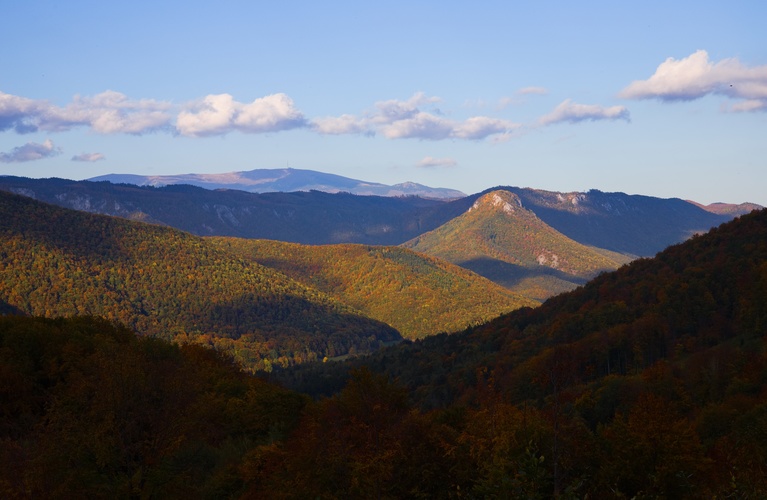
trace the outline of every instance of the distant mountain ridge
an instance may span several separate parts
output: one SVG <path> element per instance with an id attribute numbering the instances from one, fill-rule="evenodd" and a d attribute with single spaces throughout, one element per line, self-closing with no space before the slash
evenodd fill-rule
<path id="1" fill-rule="evenodd" d="M 347 192 L 333 193 L 314 191 L 251 193 L 240 190 L 212 190 L 189 185 L 155 187 L 59 179 L 32 179 L 0 175 L 0 190 L 5 190 L 64 207 L 174 227 L 199 236 L 229 236 L 316 245 L 351 243 L 393 246 L 423 240 L 414 250 L 438 256 L 490 279 L 516 293 L 536 301 L 573 288 L 603 270 L 613 269 L 632 258 L 653 256 L 670 245 L 679 243 L 728 221 L 751 205 L 741 205 L 721 212 L 676 198 L 668 199 L 597 191 L 563 193 L 527 188 L 502 186 L 452 201 L 413 196 L 395 197 L 354 195 Z M 488 195 L 496 201 L 477 204 Z M 448 233 L 452 241 L 437 241 Z M 494 210 L 477 210 L 483 204 Z"/>
<path id="2" fill-rule="evenodd" d="M 353 179 L 338 175 L 303 169 L 284 168 L 286 169 L 257 169 L 249 171 L 209 174 L 149 175 L 121 174 L 109 174 L 87 179 L 95 182 L 106 181 L 117 184 L 122 183 L 158 187 L 179 184 L 186 184 L 213 190 L 218 189 L 233 189 L 256 193 L 308 191 L 319 191 L 331 193 L 346 192 L 359 195 L 391 196 L 418 196 L 426 198 L 451 199 L 466 197 L 466 193 L 446 188 L 434 188 L 412 182 L 389 185 Z"/>
<path id="3" fill-rule="evenodd" d="M 734 204 L 718 202 L 705 205 L 698 203 L 694 201 L 688 200 L 691 203 L 709 212 L 722 215 L 730 215 L 735 216 L 744 215 L 753 211 L 758 210 L 765 207 L 752 203 L 746 203 Z"/>
<path id="4" fill-rule="evenodd" d="M 586 192 L 561 193 L 536 189 L 502 186 L 484 191 L 482 195 L 499 188 L 517 194 L 525 207 L 533 212 L 547 224 L 568 237 L 582 244 L 634 256 L 652 256 L 672 244 L 679 243 L 696 234 L 704 232 L 735 217 L 737 213 L 716 213 L 679 198 L 665 199 L 641 195 L 631 195 L 617 192 L 609 193 L 593 189 Z"/>
<path id="5" fill-rule="evenodd" d="M 284 193 L 249 193 L 237 190 L 210 190 L 188 185 L 172 185 L 159 188 L 102 182 L 0 176 L 0 189 L 68 208 L 172 226 L 200 236 L 227 236 L 268 239 L 308 244 L 360 243 L 374 245 L 399 245 L 437 227 L 466 212 L 481 196 L 498 189 L 514 193 L 526 207 L 545 223 L 571 239 L 585 245 L 634 256 L 652 256 L 667 247 L 732 219 L 735 215 L 713 213 L 684 200 L 596 191 L 563 193 L 508 186 L 501 186 L 452 201 L 413 197 L 358 196 L 347 193 L 331 194 L 317 191 Z"/>

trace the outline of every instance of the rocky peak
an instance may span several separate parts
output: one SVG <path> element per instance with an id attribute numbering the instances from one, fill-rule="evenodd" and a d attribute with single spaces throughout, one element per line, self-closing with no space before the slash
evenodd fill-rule
<path id="1" fill-rule="evenodd" d="M 497 190 L 486 194 L 476 200 L 472 207 L 468 210 L 470 212 L 476 209 L 487 208 L 494 210 L 500 210 L 507 214 L 512 214 L 518 209 L 523 209 L 521 200 L 516 194 L 503 190 Z"/>

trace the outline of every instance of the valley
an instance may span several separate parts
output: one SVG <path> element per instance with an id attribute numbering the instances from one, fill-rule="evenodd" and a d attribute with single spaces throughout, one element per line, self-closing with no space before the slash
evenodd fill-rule
<path id="1" fill-rule="evenodd" d="M 247 370 L 254 371 L 370 351 L 392 341 L 463 329 L 518 307 L 537 305 L 536 301 L 512 293 L 464 269 L 398 247 L 367 247 L 351 245 L 310 246 L 259 240 L 203 238 L 166 227 L 53 207 L 24 197 L 0 192 L 1 244 L 0 300 L 26 314 L 43 316 L 98 315 L 120 322 L 141 334 L 184 343 L 200 343 L 229 354 Z"/>
<path id="2" fill-rule="evenodd" d="M 265 195 L 182 186 L 152 188 L 57 180 L 0 179 L 0 261 L 0 440 L 0 492 L 5 496 L 66 497 L 87 494 L 245 498 L 372 497 L 589 497 L 757 498 L 765 494 L 767 379 L 767 211 L 697 206 L 687 202 L 595 192 L 571 194 L 501 187 L 455 201 L 368 197 L 310 192 Z M 308 239 L 335 234 L 322 244 L 215 234 L 213 220 L 228 231 L 270 231 Z M 184 215 L 203 235 L 173 227 Z M 392 244 L 363 243 L 354 239 L 390 239 Z"/>
<path id="3" fill-rule="evenodd" d="M 4 45 L 0 83 L 0 500 L 767 500 L 767 99 L 766 2 L 171 2 L 4 2 L 1 9 Z"/>

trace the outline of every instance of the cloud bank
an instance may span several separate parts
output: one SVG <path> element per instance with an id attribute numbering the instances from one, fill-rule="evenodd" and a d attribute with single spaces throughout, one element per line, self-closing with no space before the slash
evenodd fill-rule
<path id="1" fill-rule="evenodd" d="M 509 120 L 487 116 L 475 116 L 461 120 L 452 119 L 437 107 L 442 99 L 419 92 L 405 100 L 392 99 L 375 102 L 372 107 L 357 114 L 307 118 L 288 95 L 279 93 L 257 98 L 250 102 L 239 102 L 230 94 L 210 94 L 196 101 L 179 105 L 151 99 L 132 99 L 119 92 L 109 90 L 92 96 L 75 96 L 70 103 L 60 106 L 48 102 L 0 92 L 0 132 L 11 131 L 21 134 L 40 132 L 63 132 L 83 127 L 97 134 L 142 134 L 161 131 L 188 137 L 222 136 L 232 132 L 256 134 L 302 129 L 323 135 L 350 135 L 381 136 L 388 139 L 455 140 L 503 142 L 515 136 L 515 131 L 524 130 L 523 125 Z M 747 66 L 734 57 L 713 62 L 706 51 L 700 50 L 682 59 L 667 58 L 648 79 L 633 81 L 618 94 L 625 99 L 657 99 L 665 102 L 688 101 L 716 94 L 734 100 L 723 107 L 726 111 L 737 112 L 767 111 L 767 66 Z M 528 126 L 603 120 L 631 120 L 627 107 L 577 103 L 567 98 L 553 110 Z M 43 144 L 29 143 L 2 155 L 4 163 L 36 154 L 53 155 L 55 149 L 45 150 L 48 140 Z M 514 96 L 500 99 L 497 110 L 516 102 L 520 96 L 547 95 L 547 88 L 530 86 L 516 90 Z M 73 161 L 99 161 L 98 153 L 73 156 Z"/>
<path id="2" fill-rule="evenodd" d="M 506 134 L 521 126 L 511 121 L 481 116 L 473 117 L 463 121 L 457 121 L 444 117 L 439 110 L 425 110 L 421 108 L 441 102 L 440 98 L 418 92 L 407 100 L 389 100 L 376 102 L 373 110 L 364 113 L 360 116 L 346 114 L 338 117 L 326 117 L 312 120 L 312 128 L 317 132 L 323 134 L 348 134 L 381 135 L 389 139 L 411 139 L 434 140 L 454 139 L 479 140 L 498 134 Z"/>
<path id="3" fill-rule="evenodd" d="M 741 101 L 730 106 L 729 110 L 737 112 L 750 111 L 767 111 L 767 65 L 763 66 L 748 67 L 735 58 L 727 58 L 715 63 L 709 60 L 708 53 L 704 50 L 699 50 L 687 57 L 679 60 L 670 57 L 660 64 L 653 75 L 645 80 L 634 81 L 620 92 L 619 96 L 628 99 L 657 99 L 668 102 L 693 100 L 714 94 L 722 95 Z"/>
<path id="4" fill-rule="evenodd" d="M 51 140 L 47 139 L 43 144 L 30 142 L 22 146 L 14 148 L 8 153 L 0 153 L 0 162 L 5 163 L 17 163 L 33 161 L 51 157 L 61 154 L 61 149 L 55 146 Z"/>
<path id="5" fill-rule="evenodd" d="M 197 101 L 178 106 L 165 102 L 148 99 L 133 100 L 118 92 L 107 91 L 93 96 L 75 96 L 71 103 L 61 108 L 43 100 L 35 100 L 0 92 L 0 131 L 14 130 L 18 133 L 67 131 L 77 127 L 85 127 L 99 134 L 115 134 L 122 133 L 138 135 L 150 132 L 165 131 L 188 137 L 222 136 L 235 131 L 243 133 L 268 133 L 298 129 L 307 129 L 323 135 L 379 135 L 389 139 L 458 140 L 504 142 L 523 125 L 508 120 L 486 116 L 475 116 L 462 120 L 454 120 L 444 115 L 436 106 L 442 99 L 419 92 L 405 100 L 392 99 L 376 102 L 372 108 L 357 115 L 347 114 L 311 119 L 307 119 L 290 97 L 283 93 L 272 94 L 246 103 L 236 101 L 231 94 L 211 94 Z M 546 125 L 559 122 L 575 123 L 587 120 L 629 120 L 627 109 L 621 106 L 606 107 L 577 104 L 567 99 L 551 113 L 541 118 L 538 123 Z M 546 94 L 547 90 L 540 87 L 529 87 L 518 91 L 519 95 Z M 73 161 L 97 161 L 79 157 Z"/>
<path id="6" fill-rule="evenodd" d="M 419 92 L 405 100 L 394 99 L 379 101 L 358 115 L 346 114 L 309 119 L 301 112 L 290 97 L 282 92 L 255 99 L 251 102 L 239 102 L 230 94 L 210 94 L 196 101 L 180 105 L 149 99 L 134 100 L 119 92 L 107 91 L 93 96 L 75 96 L 70 104 L 60 107 L 43 100 L 35 100 L 0 92 L 0 132 L 12 130 L 21 134 L 41 131 L 60 132 L 83 127 L 100 134 L 140 134 L 162 131 L 188 137 L 202 137 L 219 136 L 234 132 L 255 134 L 304 129 L 323 135 L 352 135 L 381 136 L 388 139 L 453 140 L 504 142 L 515 136 L 524 126 L 509 120 L 487 116 L 475 116 L 460 120 L 449 118 L 437 106 L 442 99 Z M 567 99 L 548 114 L 537 120 L 537 125 L 549 125 L 563 122 L 574 123 L 599 120 L 630 120 L 628 109 L 622 106 L 607 107 L 590 104 L 580 104 Z M 666 88 L 654 77 L 647 82 L 635 82 L 623 93 L 634 98 L 659 95 L 658 90 L 652 95 L 647 88 Z M 764 107 L 764 100 L 750 99 L 733 106 L 733 111 L 750 111 Z M 516 95 L 544 95 L 548 91 L 541 87 L 527 87 L 518 91 Z M 74 156 L 73 161 L 98 161 L 94 154 Z M 747 95 L 760 96 L 765 93 L 757 88 Z"/>
<path id="7" fill-rule="evenodd" d="M 12 129 L 19 133 L 28 133 L 40 131 L 59 132 L 82 126 L 87 127 L 98 133 L 105 134 L 123 133 L 140 134 L 166 128 L 171 121 L 170 104 L 152 100 L 131 100 L 122 93 L 111 91 L 106 92 L 88 97 L 75 96 L 72 102 L 64 107 L 59 107 L 42 100 L 34 100 L 0 92 L 0 131 Z"/>

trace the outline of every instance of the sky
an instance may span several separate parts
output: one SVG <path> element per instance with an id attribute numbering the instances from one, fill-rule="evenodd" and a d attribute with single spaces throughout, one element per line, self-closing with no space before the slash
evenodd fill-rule
<path id="1" fill-rule="evenodd" d="M 296 1 L 139 1 L 135 2 L 0 0 L 3 42 L 0 46 L 0 175 L 84 179 L 111 173 L 158 175 L 231 172 L 267 168 L 310 169 L 390 185 L 406 181 L 476 193 L 495 186 L 506 185 L 565 192 L 596 190 L 699 201 L 767 204 L 767 3 L 760 0 L 631 2 L 547 1 L 390 1 L 386 2 Z"/>

